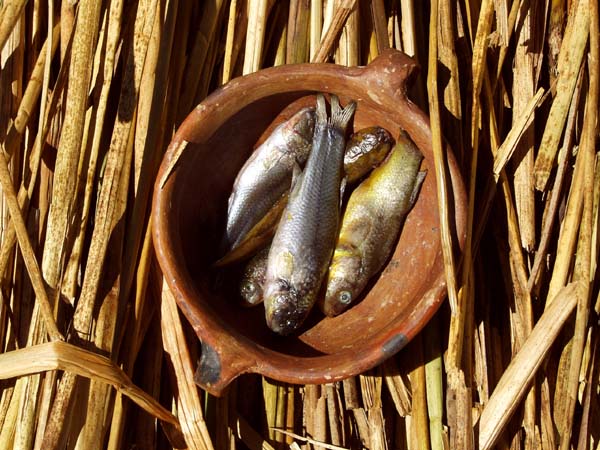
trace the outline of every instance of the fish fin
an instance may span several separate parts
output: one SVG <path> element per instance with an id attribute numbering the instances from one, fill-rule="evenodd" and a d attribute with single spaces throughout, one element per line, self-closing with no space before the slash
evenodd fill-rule
<path id="1" fill-rule="evenodd" d="M 338 128 L 342 130 L 345 130 L 353 115 L 356 109 L 356 102 L 352 101 L 346 107 L 342 109 L 339 102 L 339 98 L 335 95 L 331 95 L 331 117 L 329 123 L 333 126 Z"/>
<path id="2" fill-rule="evenodd" d="M 316 122 L 322 124 L 320 125 L 325 125 L 327 122 L 327 111 L 325 98 L 322 93 L 317 95 L 316 117 L 317 121 Z"/>
<path id="3" fill-rule="evenodd" d="M 293 189 L 298 179 L 302 174 L 302 169 L 298 161 L 299 160 L 295 160 L 293 166 L 292 177 L 291 186 L 291 190 Z"/>
<path id="4" fill-rule="evenodd" d="M 294 198 L 298 195 L 299 189 L 304 176 L 304 172 L 296 161 L 293 168 L 292 179 L 289 197 L 288 203 Z"/>
<path id="5" fill-rule="evenodd" d="M 415 202 L 423 182 L 427 174 L 427 171 L 421 171 L 417 174 L 416 178 L 412 193 L 410 199 L 409 204 L 413 206 Z"/>
<path id="6" fill-rule="evenodd" d="M 340 189 L 340 202 L 339 204 L 341 210 L 342 206 L 345 190 L 347 185 L 347 181 L 348 177 L 346 176 L 341 180 Z"/>

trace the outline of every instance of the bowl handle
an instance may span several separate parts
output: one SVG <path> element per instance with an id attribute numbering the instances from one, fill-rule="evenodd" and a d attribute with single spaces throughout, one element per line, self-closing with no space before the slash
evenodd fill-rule
<path id="1" fill-rule="evenodd" d="M 218 397 L 222 395 L 229 384 L 236 378 L 243 373 L 247 372 L 254 364 L 253 360 L 245 353 L 238 350 L 236 345 L 228 344 L 222 341 L 218 345 L 214 345 L 206 340 L 201 340 L 201 355 L 197 369 L 194 376 L 194 380 L 197 385 L 211 394 Z M 223 340 L 230 340 L 227 336 Z"/>
<path id="2" fill-rule="evenodd" d="M 399 101 L 405 102 L 408 101 L 406 94 L 407 83 L 410 79 L 418 70 L 419 66 L 416 61 L 404 53 L 394 49 L 386 49 L 370 63 L 366 66 L 360 68 L 360 76 L 369 87 L 369 93 L 372 100 L 381 105 L 389 105 L 390 102 Z"/>

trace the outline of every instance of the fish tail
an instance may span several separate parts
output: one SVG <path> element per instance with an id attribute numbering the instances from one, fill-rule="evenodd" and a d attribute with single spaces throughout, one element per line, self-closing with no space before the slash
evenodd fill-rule
<path id="1" fill-rule="evenodd" d="M 353 115 L 355 111 L 356 107 L 356 103 L 353 101 L 351 102 L 344 108 L 341 107 L 338 97 L 332 94 L 331 99 L 331 116 L 330 123 L 331 125 L 340 129 L 345 130 Z"/>
<path id="2" fill-rule="evenodd" d="M 410 136 L 405 130 L 401 130 L 398 141 L 399 142 L 403 141 L 404 146 L 404 150 L 406 154 L 410 155 L 416 159 L 419 164 L 423 157 L 421 152 Z"/>
<path id="3" fill-rule="evenodd" d="M 317 100 L 316 113 L 317 123 L 321 123 L 319 124 L 324 125 L 327 123 L 327 111 L 325 98 L 322 94 L 318 94 L 317 96 Z"/>

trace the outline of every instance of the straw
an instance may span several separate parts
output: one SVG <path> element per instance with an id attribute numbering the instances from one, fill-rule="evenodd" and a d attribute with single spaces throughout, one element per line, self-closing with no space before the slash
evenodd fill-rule
<path id="1" fill-rule="evenodd" d="M 565 34 L 565 44 L 562 46 L 558 61 L 558 70 L 560 74 L 557 81 L 557 95 L 552 105 L 541 142 L 540 151 L 536 158 L 534 170 L 536 190 L 544 190 L 558 149 L 558 141 L 563 130 L 568 110 L 568 106 L 574 90 L 580 65 L 583 59 L 584 50 L 587 42 L 589 27 L 589 6 L 587 0 L 580 0 L 577 4 L 577 9 L 570 18 Z"/>
<path id="2" fill-rule="evenodd" d="M 8 0 L 3 2 L 0 12 L 0 50 L 3 49 L 16 23 L 19 19 L 24 8 L 28 0 Z"/>
<path id="3" fill-rule="evenodd" d="M 248 0 L 249 4 L 248 9 L 249 13 L 248 18 L 248 24 L 246 38 L 246 47 L 243 70 L 243 74 L 248 74 L 256 71 L 260 68 L 265 34 L 265 29 L 267 10 L 267 0 Z"/>
<path id="4" fill-rule="evenodd" d="M 584 449 L 597 447 L 600 298 L 597 271 L 600 188 L 598 139 L 598 1 L 590 0 L 565 2 L 369 0 L 222 0 L 211 2 L 159 0 L 92 2 L 88 0 L 56 2 L 5 0 L 0 8 L 0 178 L 2 184 L 0 231 L 0 376 L 0 449 L 106 448 L 333 449 Z M 192 132 L 172 144 L 176 156 L 157 181 L 158 168 L 178 126 L 200 101 L 236 77 L 276 65 L 310 61 L 364 67 L 388 47 L 404 50 L 419 67 L 402 94 L 429 117 L 433 153 L 426 163 L 437 180 L 433 191 L 440 203 L 430 212 L 439 218 L 440 251 L 434 264 L 443 264 L 450 298 L 402 351 L 378 356 L 378 365 L 344 380 L 321 385 L 295 385 L 242 373 L 218 399 L 200 389 L 192 379 L 203 348 L 161 274 L 152 240 L 152 191 L 161 187 L 198 144 Z M 324 326 L 344 329 L 346 318 L 373 305 L 371 296 L 342 315 L 283 339 L 267 332 L 256 342 L 258 351 L 322 356 L 312 346 Z M 184 248 L 217 238 L 227 207 L 204 202 L 193 214 L 200 222 L 194 243 L 182 242 Z M 219 178 L 214 194 L 223 200 L 235 176 L 228 162 L 211 168 Z M 447 168 L 460 175 L 467 191 L 467 205 L 457 205 Z M 213 287 L 193 279 L 190 285 L 216 312 L 230 306 L 209 304 Z M 455 228 L 455 210 L 467 211 L 466 241 L 460 247 Z M 375 124 L 360 97 L 353 128 Z M 347 330 L 375 334 L 396 329 L 396 322 L 379 331 L 365 320 Z M 349 349 L 332 339 L 324 351 L 363 352 L 360 338 Z M 233 126 L 230 135 L 249 144 L 256 131 Z M 195 277 L 203 271 L 207 247 L 201 246 L 198 261 L 190 257 Z M 205 208 L 215 208 L 216 220 L 205 223 Z M 276 105 L 284 109 L 286 96 L 278 96 Z M 348 70 L 360 81 L 361 68 Z M 400 307 L 411 309 L 410 299 L 403 299 Z M 270 104 L 261 113 L 276 115 Z"/>
<path id="5" fill-rule="evenodd" d="M 517 3 L 513 3 L 508 21 L 511 30 L 514 26 L 516 20 L 523 24 L 518 31 L 518 41 L 515 58 L 513 93 L 514 103 L 513 129 L 521 125 L 518 120 L 528 109 L 530 98 L 535 98 L 534 93 L 536 82 L 534 78 L 534 66 L 538 59 L 534 52 L 530 51 L 530 43 L 534 36 L 536 30 L 533 25 L 533 14 L 529 11 L 520 14 Z M 514 183 L 515 205 L 521 236 L 521 245 L 528 251 L 532 251 L 535 245 L 536 238 L 535 219 L 535 201 L 533 181 L 533 175 L 534 153 L 533 149 L 534 139 L 534 129 L 529 125 L 523 132 L 522 142 L 517 145 L 519 161 L 515 163 Z M 500 79 L 500 62 L 496 78 Z M 508 46 L 501 48 L 505 56 Z M 498 150 L 501 155 L 502 150 Z"/>
<path id="6" fill-rule="evenodd" d="M 484 450 L 492 447 L 517 406 L 519 401 L 526 392 L 528 387 L 536 372 L 564 324 L 573 311 L 578 301 L 583 295 L 583 288 L 581 283 L 572 283 L 559 291 L 555 298 L 561 301 L 553 301 L 537 323 L 527 340 L 506 370 L 481 414 L 479 421 L 479 448 Z"/>
<path id="7" fill-rule="evenodd" d="M 437 74 L 438 26 L 438 15 L 437 2 L 432 3 L 430 22 L 430 38 L 429 69 L 427 81 L 431 119 L 431 128 L 438 203 L 440 217 L 442 246 L 447 287 L 451 310 L 453 315 L 458 314 L 458 303 L 454 260 L 450 227 L 445 160 L 442 147 L 441 128 L 437 86 L 438 78 Z"/>
<path id="8" fill-rule="evenodd" d="M 310 18 L 311 6 L 309 1 L 305 0 L 291 0 L 290 3 L 289 17 L 287 29 L 286 63 L 291 64 L 308 62 L 310 53 L 310 34 L 313 30 L 310 26 Z"/>
<path id="9" fill-rule="evenodd" d="M 166 410 L 154 399 L 134 386 L 131 382 L 115 364 L 108 359 L 70 344 L 62 342 L 52 342 L 5 353 L 0 356 L 0 379 L 5 379 L 30 375 L 44 371 L 57 370 L 62 370 L 74 373 L 84 377 L 96 379 L 113 386 L 123 394 L 127 396 L 152 414 L 167 422 L 174 424 L 178 423 L 175 417 Z"/>
<path id="10" fill-rule="evenodd" d="M 100 3 L 91 1 L 85 1 L 80 4 L 77 23 L 73 38 L 73 46 L 70 59 L 69 94 L 66 99 L 64 123 L 58 150 L 52 193 L 54 197 L 63 199 L 63 201 L 52 203 L 49 212 L 42 268 L 46 282 L 55 290 L 59 285 L 61 269 L 64 261 L 65 243 L 68 231 L 70 215 L 73 209 L 78 165 L 80 158 L 81 142 L 84 130 L 85 108 L 91 77 L 94 44 L 99 27 Z"/>
<path id="11" fill-rule="evenodd" d="M 336 40 L 350 14 L 357 4 L 357 0 L 341 0 L 328 27 L 327 27 L 316 55 L 312 58 L 312 62 L 325 62 L 328 56 L 332 50 Z"/>

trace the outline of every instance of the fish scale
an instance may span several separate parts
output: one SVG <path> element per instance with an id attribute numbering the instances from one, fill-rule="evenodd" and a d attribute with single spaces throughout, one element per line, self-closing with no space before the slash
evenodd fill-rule
<path id="1" fill-rule="evenodd" d="M 288 334 L 294 331 L 301 325 L 315 302 L 316 296 L 327 269 L 334 248 L 339 221 L 340 189 L 345 142 L 345 129 L 355 109 L 354 102 L 342 110 L 336 97 L 332 96 L 331 120 L 327 120 L 324 97 L 320 95 L 317 100 L 317 119 L 313 140 L 313 146 L 304 170 L 295 180 L 288 204 L 275 234 L 268 259 L 265 286 L 265 311 L 267 323 L 272 330 L 281 334 Z"/>
<path id="2" fill-rule="evenodd" d="M 413 206 L 426 172 L 418 172 L 423 156 L 419 150 L 406 133 L 402 132 L 395 147 L 390 153 L 387 160 L 377 168 L 370 175 L 351 195 L 344 214 L 336 248 L 329 269 L 326 292 L 322 309 L 325 314 L 331 316 L 339 314 L 358 298 L 372 276 L 379 272 L 392 253 L 405 217 Z"/>
<path id="3" fill-rule="evenodd" d="M 312 145 L 311 140 L 314 130 L 314 108 L 304 108 L 280 125 L 276 129 L 263 144 L 256 149 L 244 165 L 235 180 L 233 190 L 229 200 L 226 229 L 222 245 L 223 254 L 236 248 L 250 231 L 289 188 L 292 177 L 292 169 L 296 163 L 304 164 Z"/>

